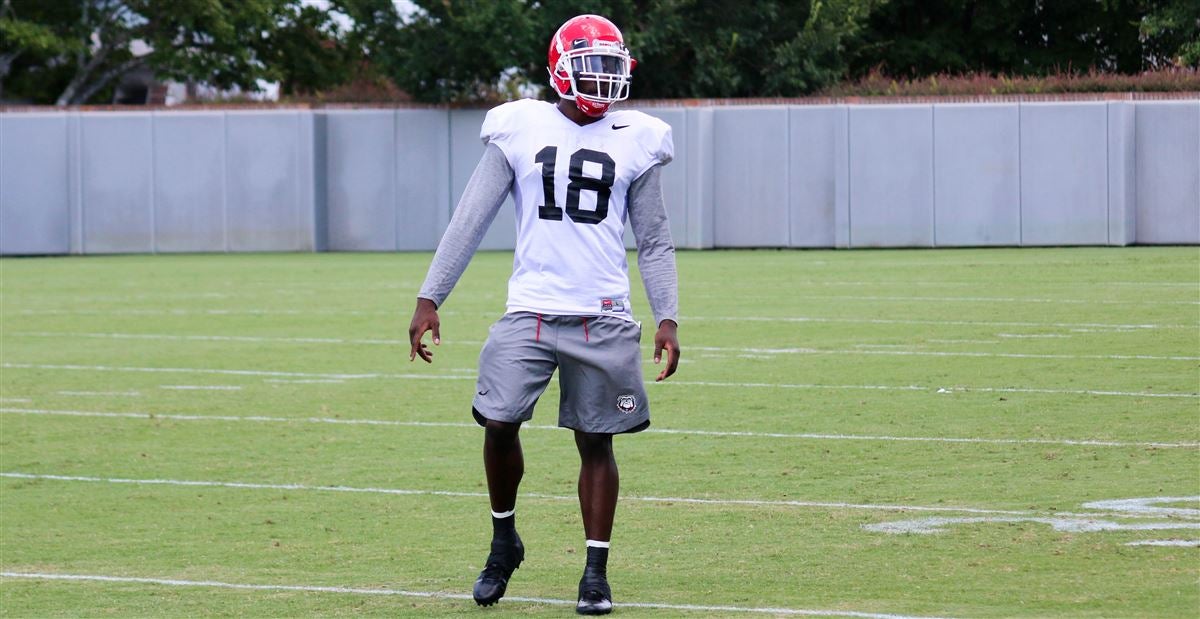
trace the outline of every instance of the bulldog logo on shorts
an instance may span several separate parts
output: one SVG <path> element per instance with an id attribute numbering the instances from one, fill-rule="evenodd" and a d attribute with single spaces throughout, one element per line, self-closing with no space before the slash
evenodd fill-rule
<path id="1" fill-rule="evenodd" d="M 617 409 L 623 413 L 628 414 L 635 412 L 636 407 L 636 398 L 632 395 L 619 395 L 617 401 Z"/>

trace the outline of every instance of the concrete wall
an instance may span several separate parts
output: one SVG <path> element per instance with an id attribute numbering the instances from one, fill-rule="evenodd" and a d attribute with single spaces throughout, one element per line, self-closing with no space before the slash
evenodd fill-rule
<path id="1" fill-rule="evenodd" d="M 680 247 L 895 247 L 1171 244 L 1200 244 L 1200 101 L 1162 102 L 715 107 L 644 109 L 672 126 L 677 155 L 662 175 L 672 234 Z M 416 110 L 0 113 L 0 254 L 265 251 L 393 251 L 434 249 L 483 150 L 478 136 L 483 110 Z M 482 243 L 485 250 L 513 247 L 515 226 L 510 199 Z"/>
<path id="2" fill-rule="evenodd" d="M 62 114 L 30 114 L 26 115 L 0 115 L 0 254 L 60 254 L 70 252 L 71 242 L 69 164 L 68 116 Z"/>
<path id="3" fill-rule="evenodd" d="M 927 105 L 903 106 L 855 106 L 850 108 L 849 129 L 849 191 L 850 197 L 849 238 L 851 247 L 932 246 L 934 222 L 933 141 L 932 106 Z"/>
<path id="4" fill-rule="evenodd" d="M 1136 242 L 1147 244 L 1200 244 L 1200 102 L 1150 103 L 1136 106 L 1136 199 L 1137 203 Z"/>
<path id="5" fill-rule="evenodd" d="M 934 184 L 934 240 L 937 246 L 990 245 L 1021 245 L 1020 113 L 1017 105 L 947 105 L 935 107 L 933 120 Z"/>

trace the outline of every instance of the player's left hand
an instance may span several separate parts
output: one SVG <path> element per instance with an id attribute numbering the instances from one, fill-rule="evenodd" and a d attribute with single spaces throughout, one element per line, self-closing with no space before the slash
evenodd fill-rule
<path id="1" fill-rule="evenodd" d="M 422 341 L 424 335 L 427 331 L 432 331 L 434 345 L 440 345 L 440 322 L 435 304 L 430 299 L 418 298 L 416 308 L 409 329 L 411 349 L 410 354 L 410 362 L 419 356 L 425 363 L 432 363 L 433 352 Z"/>
<path id="2" fill-rule="evenodd" d="M 655 346 L 653 359 L 655 364 L 660 364 L 664 349 L 667 353 L 667 365 L 656 378 L 656 382 L 662 381 L 675 373 L 679 362 L 680 354 L 680 348 L 677 333 L 677 324 L 672 320 L 663 320 L 660 324 L 654 338 Z"/>

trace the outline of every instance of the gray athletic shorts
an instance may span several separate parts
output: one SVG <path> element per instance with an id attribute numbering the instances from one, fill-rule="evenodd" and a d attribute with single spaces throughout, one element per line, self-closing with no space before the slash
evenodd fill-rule
<path id="1" fill-rule="evenodd" d="M 535 404 L 546 388 L 555 370 L 559 371 L 560 398 L 558 426 L 587 432 L 610 434 L 639 431 L 649 426 L 649 409 L 643 381 L 639 346 L 641 329 L 637 323 L 610 316 L 566 316 L 516 312 L 506 314 L 493 325 L 480 354 L 479 373 L 473 405 L 476 413 L 476 421 L 483 425 L 486 419 L 512 423 L 530 421 Z"/>

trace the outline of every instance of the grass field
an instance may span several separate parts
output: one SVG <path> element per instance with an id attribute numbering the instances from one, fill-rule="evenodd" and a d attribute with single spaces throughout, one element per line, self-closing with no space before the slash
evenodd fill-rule
<path id="1" fill-rule="evenodd" d="M 616 439 L 623 484 L 609 569 L 619 616 L 752 615 L 1023 617 L 1196 617 L 1200 609 L 1200 257 L 1196 247 L 905 251 L 725 251 L 680 253 L 683 364 L 674 379 L 651 386 L 653 431 Z M 517 515 L 528 556 L 499 606 L 480 610 L 467 597 L 490 540 L 479 430 L 469 419 L 475 360 L 488 327 L 503 310 L 511 253 L 480 253 L 442 311 L 442 343 L 433 366 L 409 362 L 406 329 L 429 254 L 80 257 L 0 260 L 0 614 L 7 616 L 569 616 L 583 559 L 582 529 L 574 496 L 577 461 L 570 434 L 555 429 L 557 388 L 552 385 L 523 437 L 527 468 Z M 648 380 L 654 375 L 649 323 L 643 336 Z M 635 312 L 648 315 L 635 277 Z"/>

